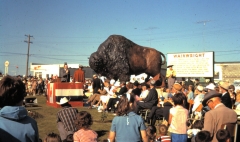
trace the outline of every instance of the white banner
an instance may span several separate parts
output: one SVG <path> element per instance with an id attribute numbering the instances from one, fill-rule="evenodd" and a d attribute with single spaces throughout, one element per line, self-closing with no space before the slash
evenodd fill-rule
<path id="1" fill-rule="evenodd" d="M 176 77 L 213 77 L 214 69 L 214 52 L 197 52 L 195 53 L 168 53 L 167 55 L 168 65 L 174 65 L 173 68 L 176 72 Z"/>
<path id="2" fill-rule="evenodd" d="M 83 96 L 83 89 L 55 89 L 55 96 Z"/>

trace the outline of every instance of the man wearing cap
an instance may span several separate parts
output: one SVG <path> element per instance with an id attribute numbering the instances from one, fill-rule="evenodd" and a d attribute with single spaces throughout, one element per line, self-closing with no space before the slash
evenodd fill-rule
<path id="1" fill-rule="evenodd" d="M 236 123 L 237 121 L 237 115 L 235 111 L 226 107 L 221 101 L 221 98 L 222 94 L 217 92 L 218 91 L 209 91 L 204 97 L 203 103 L 202 101 L 203 106 L 207 106 L 211 109 L 205 114 L 204 121 L 204 126 L 203 130 L 209 131 L 211 133 L 211 137 L 213 137 L 213 141 L 211 142 L 218 142 L 218 140 L 216 138 L 216 134 L 219 129 L 221 129 L 221 127 L 223 124 L 232 123 Z"/>
<path id="2" fill-rule="evenodd" d="M 177 71 L 173 70 L 172 66 L 173 68 L 173 65 L 171 65 L 167 66 L 168 70 L 167 71 L 166 76 L 168 79 L 168 88 L 171 90 L 174 83 L 175 83 L 176 76 L 176 72 Z"/>
<path id="3" fill-rule="evenodd" d="M 73 134 L 78 129 L 75 127 L 74 120 L 76 119 L 76 115 L 78 112 L 79 111 L 75 108 L 71 107 L 71 106 L 68 102 L 70 101 L 66 97 L 62 98 L 61 98 L 59 103 L 56 103 L 62 106 L 62 110 L 58 111 L 57 116 L 57 125 L 60 136 L 62 141 L 64 141 L 67 137 L 69 134 Z"/>
<path id="4" fill-rule="evenodd" d="M 172 88 L 171 91 L 171 92 L 173 96 L 178 93 L 181 93 L 184 100 L 184 101 L 183 104 L 184 102 L 183 106 L 187 109 L 188 109 L 188 106 L 186 94 L 185 96 L 182 92 L 182 85 L 178 83 L 174 83 Z"/>
<path id="5" fill-rule="evenodd" d="M 83 69 L 83 66 L 81 65 L 79 65 L 79 69 L 78 69 L 74 72 L 73 81 L 74 82 L 85 82 L 85 72 L 81 69 Z"/>
<path id="6" fill-rule="evenodd" d="M 204 89 L 203 86 L 199 85 L 196 87 L 195 94 L 196 92 L 196 97 L 194 98 L 194 102 L 192 110 L 192 112 L 194 112 L 202 102 L 204 97 L 203 90 Z"/>
<path id="7" fill-rule="evenodd" d="M 65 69 L 61 70 L 61 82 L 70 82 L 70 70 L 68 70 L 68 65 L 66 64 L 64 64 L 64 68 Z"/>
<path id="8" fill-rule="evenodd" d="M 145 101 L 138 101 L 136 102 L 136 106 L 135 113 L 138 114 L 141 112 L 138 112 L 142 109 L 151 109 L 152 107 L 157 105 L 158 101 L 158 94 L 155 88 L 155 80 L 150 80 L 150 90 L 148 95 L 147 96 L 144 100 Z"/>
<path id="9" fill-rule="evenodd" d="M 221 98 L 223 104 L 227 107 L 231 109 L 232 107 L 232 103 L 230 95 L 228 91 L 229 87 L 229 83 L 225 82 L 221 82 L 223 83 L 220 83 L 219 88 L 219 92 L 222 93 L 222 97 Z"/>
<path id="10" fill-rule="evenodd" d="M 177 94 L 175 93 L 180 93 L 182 90 L 182 88 L 181 84 L 177 83 L 174 83 L 171 90 L 172 95 Z"/>
<path id="11" fill-rule="evenodd" d="M 213 83 L 209 83 L 206 87 L 206 88 L 208 91 L 207 92 L 215 90 L 215 86 L 216 87 Z"/>

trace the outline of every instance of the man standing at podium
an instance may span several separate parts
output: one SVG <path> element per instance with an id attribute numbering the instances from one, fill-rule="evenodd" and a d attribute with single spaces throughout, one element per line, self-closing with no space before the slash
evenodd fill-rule
<path id="1" fill-rule="evenodd" d="M 61 70 L 61 82 L 70 82 L 70 70 L 68 70 L 68 66 L 65 62 L 64 67 L 64 68 L 65 69 Z"/>
<path id="2" fill-rule="evenodd" d="M 79 65 L 79 69 L 78 69 L 74 72 L 73 81 L 74 82 L 85 82 L 85 72 L 81 69 L 83 69 L 83 66 L 81 65 Z"/>

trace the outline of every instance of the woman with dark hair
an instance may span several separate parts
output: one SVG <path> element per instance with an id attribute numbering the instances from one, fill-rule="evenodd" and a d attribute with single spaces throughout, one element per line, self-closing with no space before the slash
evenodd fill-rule
<path id="1" fill-rule="evenodd" d="M 172 98 L 174 105 L 174 107 L 170 109 L 169 122 L 170 126 L 169 128 L 169 132 L 171 132 L 171 138 L 172 142 L 186 142 L 187 140 L 187 126 L 188 110 L 183 107 L 184 101 L 184 99 L 183 94 L 179 93 L 176 93 Z"/>
<path id="2" fill-rule="evenodd" d="M 155 142 L 156 140 L 156 133 L 157 131 L 155 126 L 153 125 L 149 125 L 146 130 L 149 142 Z"/>
<path id="3" fill-rule="evenodd" d="M 129 102 L 126 96 L 126 94 L 124 94 L 120 99 L 117 108 L 117 113 L 116 111 L 117 116 L 113 118 L 111 129 L 109 134 L 109 138 L 110 142 L 119 141 L 127 141 L 136 142 L 140 141 L 147 142 L 148 140 L 146 131 L 146 127 L 142 118 L 142 117 L 133 112 L 133 107 L 134 97 L 131 95 Z"/>
<path id="4" fill-rule="evenodd" d="M 78 113 L 76 117 L 75 124 L 75 125 L 78 130 L 79 131 L 75 132 L 73 136 L 74 142 L 76 141 L 77 142 L 97 142 L 97 136 L 98 136 L 96 132 L 91 129 L 90 130 L 90 126 L 94 123 L 93 122 L 91 114 L 86 111 L 82 111 Z"/>
<path id="5" fill-rule="evenodd" d="M 26 96 L 26 90 L 25 85 L 21 80 L 16 77 L 9 76 L 7 75 L 0 80 L 0 141 L 3 142 L 24 142 L 28 141 L 37 142 L 39 139 L 37 122 L 32 118 L 28 116 L 28 112 L 25 107 L 22 106 L 23 104 L 24 97 Z"/>

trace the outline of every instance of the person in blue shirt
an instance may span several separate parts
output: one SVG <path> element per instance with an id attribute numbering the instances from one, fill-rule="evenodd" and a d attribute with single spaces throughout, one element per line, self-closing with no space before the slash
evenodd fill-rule
<path id="1" fill-rule="evenodd" d="M 34 119 L 28 116 L 28 112 L 23 105 L 22 107 L 24 98 L 26 95 L 26 91 L 24 83 L 19 79 L 15 77 L 7 76 L 5 76 L 0 82 L 0 141 L 3 142 L 38 142 L 39 140 L 38 130 L 37 123 Z"/>
<path id="2" fill-rule="evenodd" d="M 112 122 L 112 123 L 109 135 L 109 140 L 112 142 L 116 141 L 119 142 L 137 142 L 139 141 L 148 142 L 148 139 L 146 131 L 146 127 L 144 123 L 144 121 L 142 117 L 133 112 L 133 106 L 134 98 L 132 95 L 129 102 L 127 98 L 125 93 L 120 99 L 117 108 L 117 116 L 115 116 Z"/>

